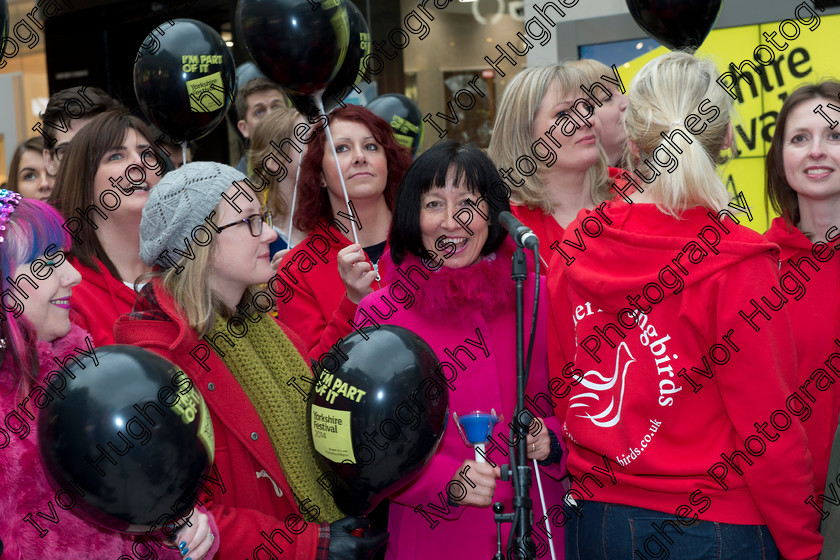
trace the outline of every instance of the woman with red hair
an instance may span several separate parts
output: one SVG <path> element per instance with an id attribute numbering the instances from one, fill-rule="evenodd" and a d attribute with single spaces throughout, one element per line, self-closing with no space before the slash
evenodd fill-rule
<path id="1" fill-rule="evenodd" d="M 391 223 L 392 206 L 396 190 L 411 161 L 409 151 L 397 143 L 387 122 L 360 106 L 349 105 L 331 112 L 329 119 L 336 155 L 349 199 L 349 212 L 335 160 L 324 129 L 318 130 L 308 147 L 301 166 L 298 197 L 299 205 L 294 217 L 295 228 L 311 233 L 285 255 L 276 273 L 293 288 L 278 298 L 279 319 L 291 325 L 302 338 L 311 356 L 316 358 L 328 351 L 337 340 L 350 332 L 357 305 L 361 298 L 380 287 L 379 259 L 383 253 Z M 354 230 L 359 242 L 353 242 Z"/>

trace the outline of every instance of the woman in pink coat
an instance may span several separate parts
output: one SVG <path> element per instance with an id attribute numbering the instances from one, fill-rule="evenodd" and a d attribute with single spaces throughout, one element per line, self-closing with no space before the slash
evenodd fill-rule
<path id="1" fill-rule="evenodd" d="M 418 478 L 398 494 L 391 497 L 387 558 L 491 558 L 496 551 L 496 533 L 492 503 L 502 501 L 506 512 L 512 512 L 512 482 L 499 480 L 501 465 L 510 463 L 508 445 L 516 398 L 514 286 L 510 276 L 513 245 L 498 219 L 499 212 L 510 209 L 501 179 L 490 159 L 475 147 L 445 140 L 421 155 L 407 172 L 396 198 L 385 281 L 388 285 L 361 300 L 355 319 L 357 325 L 393 324 L 413 330 L 434 349 L 441 363 L 438 373 L 440 385 L 448 386 L 451 414 L 494 410 L 503 417 L 486 445 L 486 462 L 477 462 L 475 451 L 463 442 L 451 418 L 439 449 Z M 527 434 L 528 458 L 540 461 L 543 480 L 555 552 L 562 554 L 562 487 L 560 483 L 562 450 L 557 422 L 552 415 L 546 368 L 545 303 L 542 296 L 528 387 L 527 409 L 537 418 Z M 546 525 L 542 521 L 529 528 L 539 557 L 548 557 Z M 535 521 L 545 517 L 533 480 L 531 492 Z M 534 295 L 532 289 L 525 289 L 526 324 L 530 326 Z M 503 547 L 507 542 L 510 524 L 503 524 Z M 471 215 L 473 221 L 463 229 L 460 224 L 467 221 Z M 525 284 L 533 287 L 533 273 Z"/>
<path id="2" fill-rule="evenodd" d="M 63 219 L 52 207 L 41 201 L 19 199 L 19 195 L 0 189 L 0 288 L 3 294 L 3 309 L 0 313 L 0 414 L 4 419 L 0 432 L 0 535 L 5 547 L 2 558 L 16 560 L 35 558 L 50 560 L 80 559 L 95 560 L 116 560 L 120 558 L 156 558 L 164 560 L 213 558 L 220 545 L 213 535 L 218 533 L 214 519 L 201 511 L 193 511 L 191 524 L 176 534 L 177 548 L 143 536 L 137 538 L 103 530 L 77 516 L 73 506 L 83 498 L 69 488 L 58 491 L 49 484 L 38 448 L 37 421 L 39 411 L 53 396 L 44 389 L 46 376 L 57 368 L 54 362 L 93 348 L 90 334 L 69 321 L 71 291 L 81 280 L 79 272 L 68 261 L 64 252 L 70 248 L 70 238 L 62 228 Z"/>

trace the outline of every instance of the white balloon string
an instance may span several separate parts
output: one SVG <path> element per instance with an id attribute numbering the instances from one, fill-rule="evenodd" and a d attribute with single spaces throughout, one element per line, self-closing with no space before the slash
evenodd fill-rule
<path id="1" fill-rule="evenodd" d="M 186 165 L 187 161 L 187 142 L 185 139 L 185 141 L 181 143 L 182 153 L 182 165 Z"/>
<path id="2" fill-rule="evenodd" d="M 548 542 L 552 560 L 556 560 L 555 552 L 554 551 L 551 531 L 548 520 L 546 504 L 544 496 L 539 467 L 536 459 L 533 459 L 533 465 L 536 476 L 539 492 L 541 502 L 544 514 L 546 516 L 545 521 L 545 525 L 548 536 L 549 537 Z"/>
<path id="3" fill-rule="evenodd" d="M 328 117 L 327 120 L 326 129 L 328 140 L 338 174 L 347 207 L 348 215 L 353 216 L 350 206 L 349 199 L 343 175 L 338 160 L 331 132 Z M 322 100 L 323 90 L 313 94 L 313 99 L 322 115 L 326 117 Z M 351 225 L 355 244 L 359 244 L 355 225 L 355 221 L 351 218 Z"/>
<path id="4" fill-rule="evenodd" d="M 303 148 L 299 154 L 299 158 L 294 185 L 291 207 L 289 214 L 288 237 L 288 248 L 292 249 L 294 245 L 292 242 L 293 219 L 296 203 L 297 189 L 303 154 Z"/>

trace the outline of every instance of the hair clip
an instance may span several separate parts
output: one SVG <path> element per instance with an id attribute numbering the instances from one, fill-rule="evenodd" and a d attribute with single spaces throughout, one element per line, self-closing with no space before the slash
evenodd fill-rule
<path id="1" fill-rule="evenodd" d="M 5 189 L 0 189 L 0 245 L 4 242 L 5 238 L 6 225 L 17 204 L 21 201 L 21 194 Z"/>

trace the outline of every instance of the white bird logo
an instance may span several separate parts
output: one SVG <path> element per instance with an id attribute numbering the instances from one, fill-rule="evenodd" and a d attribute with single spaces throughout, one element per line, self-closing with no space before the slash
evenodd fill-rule
<path id="1" fill-rule="evenodd" d="M 609 391 L 611 396 L 608 406 L 602 411 L 596 414 L 585 412 L 577 417 L 588 418 L 595 425 L 601 427 L 611 427 L 619 423 L 625 388 L 626 375 L 630 364 L 636 361 L 625 342 L 621 342 L 617 347 L 615 365 L 615 374 L 609 379 L 596 370 L 589 370 L 581 378 L 580 385 L 593 392 L 580 393 L 570 398 L 570 408 L 595 408 L 601 399 L 598 393 Z M 620 389 L 617 407 L 613 389 L 620 380 Z M 579 399 L 595 399 L 587 402 L 574 402 Z"/>

